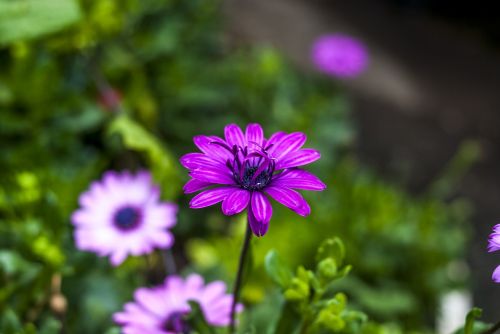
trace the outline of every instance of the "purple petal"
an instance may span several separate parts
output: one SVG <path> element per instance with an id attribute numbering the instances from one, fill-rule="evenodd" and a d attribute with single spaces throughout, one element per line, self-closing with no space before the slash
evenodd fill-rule
<path id="1" fill-rule="evenodd" d="M 287 135 L 285 132 L 276 132 L 266 141 L 264 147 L 265 145 L 266 150 L 270 151 L 272 148 L 273 147 Z"/>
<path id="2" fill-rule="evenodd" d="M 491 252 L 497 251 L 500 250 L 500 233 L 494 233 L 490 234 L 488 242 L 488 251 Z"/>
<path id="3" fill-rule="evenodd" d="M 196 192 L 205 188 L 211 185 L 213 185 L 213 183 L 206 182 L 197 180 L 198 179 L 191 179 L 184 185 L 183 189 L 185 194 L 188 194 Z"/>
<path id="4" fill-rule="evenodd" d="M 228 143 L 231 148 L 235 145 L 240 147 L 244 147 L 247 145 L 246 142 L 245 137 L 240 127 L 235 124 L 229 124 L 224 128 L 226 142 Z"/>
<path id="5" fill-rule="evenodd" d="M 202 153 L 188 153 L 181 157 L 180 161 L 183 166 L 188 169 L 194 169 L 202 167 L 210 166 L 215 167 L 221 167 L 223 166 L 220 161 L 215 160 L 209 156 Z"/>
<path id="6" fill-rule="evenodd" d="M 272 208 L 271 204 L 269 200 L 263 193 L 257 191 L 253 191 L 251 199 L 251 205 L 253 214 L 256 220 L 260 222 L 269 222 L 271 218 L 272 214 Z"/>
<path id="7" fill-rule="evenodd" d="M 269 154 L 278 159 L 291 152 L 293 152 L 301 148 L 304 144 L 307 138 L 306 135 L 300 132 L 295 132 L 282 137 L 281 140 L 276 143 L 273 147 L 268 150 Z"/>
<path id="8" fill-rule="evenodd" d="M 250 227 L 252 231 L 256 236 L 260 237 L 266 234 L 269 227 L 269 221 L 265 222 L 266 221 L 258 221 L 255 217 L 251 206 L 249 206 L 248 215 L 248 220 Z"/>
<path id="9" fill-rule="evenodd" d="M 326 185 L 318 178 L 313 174 L 303 170 L 297 169 L 290 169 L 276 176 L 276 178 L 272 180 L 272 185 L 305 190 L 316 191 L 321 191 L 326 189 Z"/>
<path id="10" fill-rule="evenodd" d="M 231 158 L 232 156 L 231 152 L 224 148 L 222 145 L 228 145 L 221 138 L 214 136 L 209 136 L 200 135 L 194 137 L 193 140 L 195 144 L 202 152 L 220 162 L 225 164 L 227 160 Z M 222 144 L 216 144 L 215 142 Z"/>
<path id="11" fill-rule="evenodd" d="M 220 184 L 234 184 L 234 180 L 230 174 L 226 167 L 222 168 L 205 167 L 203 168 L 199 168 L 195 170 L 190 171 L 189 175 L 193 178 L 206 182 Z"/>
<path id="12" fill-rule="evenodd" d="M 279 159 L 276 165 L 276 169 L 282 169 L 295 167 L 305 165 L 313 162 L 319 159 L 321 156 L 319 151 L 312 149 L 302 149 L 298 151 L 292 152 L 286 155 Z"/>
<path id="13" fill-rule="evenodd" d="M 242 189 L 232 191 L 234 192 L 231 195 L 225 198 L 222 204 L 222 210 L 225 215 L 233 215 L 241 212 L 247 207 L 250 200 L 250 192 L 246 190 Z"/>
<path id="14" fill-rule="evenodd" d="M 492 278 L 495 282 L 500 283 L 500 266 L 496 266 L 498 267 L 494 270 L 492 277 Z"/>
<path id="15" fill-rule="evenodd" d="M 262 146 L 264 138 L 263 130 L 261 126 L 260 125 L 256 123 L 252 123 L 247 126 L 246 131 L 246 138 L 249 145 L 250 147 L 252 143 Z"/>
<path id="16" fill-rule="evenodd" d="M 232 194 L 232 192 L 236 190 L 236 188 L 230 187 L 221 187 L 218 188 L 206 190 L 193 197 L 189 204 L 191 208 L 203 208 L 220 202 L 228 196 Z"/>
<path id="17" fill-rule="evenodd" d="M 302 196 L 297 192 L 291 189 L 281 187 L 271 186 L 266 188 L 266 192 L 274 199 L 280 203 L 286 206 L 295 212 L 302 216 L 306 216 L 310 214 L 311 210 L 308 204 Z"/>

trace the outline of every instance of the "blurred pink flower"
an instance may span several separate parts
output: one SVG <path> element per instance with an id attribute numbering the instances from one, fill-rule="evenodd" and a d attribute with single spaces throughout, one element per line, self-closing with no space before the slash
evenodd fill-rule
<path id="1" fill-rule="evenodd" d="M 226 293 L 226 284 L 220 280 L 205 285 L 202 277 L 196 274 L 191 274 L 185 280 L 177 276 L 169 276 L 161 286 L 150 288 L 140 288 L 134 292 L 134 302 L 125 303 L 124 311 L 113 314 L 113 318 L 115 322 L 122 326 L 122 334 L 167 334 L 188 333 L 190 329 L 183 319 L 190 311 L 189 301 L 194 301 L 198 303 L 208 324 L 215 326 L 228 326 L 230 319 L 230 313 L 233 296 Z M 241 312 L 243 308 L 241 304 L 237 304 L 237 312 Z"/>
<path id="2" fill-rule="evenodd" d="M 347 35 L 338 34 L 322 35 L 315 40 L 312 49 L 312 60 L 317 69 L 322 72 L 329 75 L 340 78 L 352 78 L 361 74 L 366 68 L 368 64 L 368 53 L 364 44 L 360 41 Z"/>
<path id="3" fill-rule="evenodd" d="M 168 228 L 172 228 L 176 223 L 177 206 L 172 203 L 160 202 L 160 189 L 152 183 L 150 172 L 142 171 L 134 175 L 128 172 L 119 173 L 111 171 L 105 173 L 101 181 L 96 181 L 92 183 L 89 190 L 81 194 L 79 201 L 81 207 L 73 213 L 71 220 L 75 227 L 74 235 L 77 248 L 94 252 L 101 256 L 109 256 L 112 264 L 116 266 L 123 262 L 129 254 L 138 255 L 150 253 L 155 247 L 162 248 L 168 248 L 172 246 L 174 239 Z"/>

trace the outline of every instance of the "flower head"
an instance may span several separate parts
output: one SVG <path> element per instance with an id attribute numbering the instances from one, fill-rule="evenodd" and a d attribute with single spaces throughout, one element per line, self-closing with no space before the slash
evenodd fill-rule
<path id="1" fill-rule="evenodd" d="M 167 229 L 173 227 L 176 223 L 177 205 L 160 201 L 160 189 L 152 183 L 151 176 L 148 172 L 142 171 L 134 175 L 128 172 L 119 173 L 111 171 L 104 174 L 103 179 L 92 183 L 89 190 L 81 194 L 79 201 L 81 207 L 72 214 L 72 222 L 75 226 L 75 239 L 77 247 L 82 250 L 92 251 L 101 256 L 110 256 L 110 260 L 113 265 L 118 265 L 124 261 L 128 254 L 139 255 L 151 252 L 155 247 L 168 248 L 172 246 L 174 240 L 172 235 Z"/>
<path id="2" fill-rule="evenodd" d="M 153 288 L 140 288 L 135 291 L 134 297 L 135 301 L 125 304 L 124 311 L 115 313 L 113 317 L 115 321 L 122 326 L 124 334 L 173 334 L 190 332 L 189 325 L 183 320 L 190 311 L 189 301 L 195 301 L 199 304 L 207 323 L 213 326 L 225 326 L 229 325 L 231 307 L 233 296 L 225 293 L 226 289 L 225 282 L 217 281 L 205 285 L 202 277 L 196 274 L 192 274 L 185 279 L 177 276 L 168 276 L 163 285 Z M 241 312 L 243 306 L 239 303 L 236 308 L 236 312 Z"/>
<path id="3" fill-rule="evenodd" d="M 322 35 L 314 42 L 312 49 L 312 60 L 315 66 L 322 72 L 326 74 L 341 78 L 350 78 L 355 77 L 362 73 L 366 68 L 368 63 L 368 53 L 363 43 L 352 37 L 340 34 Z"/>
<path id="4" fill-rule="evenodd" d="M 245 133 L 235 124 L 225 126 L 225 139 L 215 136 L 206 136 L 202 135 L 194 137 L 194 143 L 203 153 L 188 153 L 180 159 L 183 166 L 190 170 L 191 179 L 184 187 L 185 193 L 192 193 L 203 190 L 190 201 L 190 208 L 201 208 L 222 202 L 222 212 L 227 215 L 234 215 L 248 208 L 248 220 L 253 233 L 260 237 L 267 232 L 272 213 L 272 207 L 268 196 L 303 216 L 310 214 L 310 207 L 303 197 L 295 189 L 318 191 L 324 190 L 326 186 L 314 175 L 297 167 L 311 163 L 320 158 L 320 153 L 313 149 L 302 149 L 307 137 L 302 133 L 298 132 L 287 134 L 283 132 L 277 132 L 268 139 L 264 138 L 263 129 L 259 124 L 248 124 Z"/>
<path id="5" fill-rule="evenodd" d="M 500 250 L 500 224 L 496 224 L 493 229 L 493 233 L 490 234 L 488 242 L 488 252 L 492 252 Z M 492 278 L 495 282 L 500 283 L 500 266 L 498 266 L 494 271 L 492 277 Z"/>

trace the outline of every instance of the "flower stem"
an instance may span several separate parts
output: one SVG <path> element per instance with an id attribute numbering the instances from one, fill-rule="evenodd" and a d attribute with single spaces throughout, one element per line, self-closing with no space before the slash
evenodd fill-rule
<path id="1" fill-rule="evenodd" d="M 237 274 L 235 283 L 233 291 L 233 301 L 231 306 L 230 321 L 230 327 L 229 334 L 235 334 L 235 318 L 236 308 L 239 298 L 244 270 L 250 243 L 250 241 L 252 234 L 249 223 L 247 223 L 246 231 L 243 245 L 241 249 Z"/>
<path id="2" fill-rule="evenodd" d="M 161 252 L 166 272 L 167 275 L 173 275 L 177 273 L 175 261 L 171 250 L 171 249 L 166 249 Z"/>
<path id="3" fill-rule="evenodd" d="M 496 331 L 500 329 L 500 322 L 498 322 L 489 329 L 481 333 L 482 334 L 492 334 L 496 332 Z"/>

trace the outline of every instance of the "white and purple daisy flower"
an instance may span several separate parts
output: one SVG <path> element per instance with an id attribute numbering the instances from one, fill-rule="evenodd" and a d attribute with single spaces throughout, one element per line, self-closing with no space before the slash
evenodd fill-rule
<path id="1" fill-rule="evenodd" d="M 120 172 L 107 171 L 101 181 L 96 181 L 92 183 L 89 190 L 81 194 L 79 200 L 80 208 L 74 212 L 71 219 L 75 227 L 74 235 L 76 244 L 79 249 L 94 252 L 101 256 L 109 256 L 112 264 L 116 266 L 123 262 L 129 254 L 134 255 L 140 255 L 150 253 L 155 248 L 170 248 L 175 240 L 168 229 L 173 227 L 176 223 L 177 206 L 172 203 L 160 202 L 160 188 L 153 184 L 150 173 L 142 171 L 134 175 L 129 172 Z"/>
<path id="2" fill-rule="evenodd" d="M 494 226 L 492 235 L 490 234 L 488 242 L 488 251 L 490 252 L 499 251 L 500 249 L 500 224 L 498 224 Z M 500 283 L 500 264 L 494 271 L 492 277 L 492 278 L 495 282 Z"/>
<path id="3" fill-rule="evenodd" d="M 302 148 L 306 140 L 306 135 L 299 132 L 291 133 L 277 132 L 268 139 L 264 138 L 263 129 L 259 124 L 248 124 L 245 133 L 235 124 L 225 126 L 225 139 L 215 136 L 207 136 L 201 135 L 194 137 L 194 143 L 203 153 L 188 153 L 180 159 L 183 166 L 189 169 L 192 178 L 184 187 L 185 193 L 192 193 L 203 190 L 190 201 L 190 208 L 201 208 L 222 202 L 222 210 L 225 215 L 234 215 L 248 208 L 248 220 L 253 233 L 258 236 L 262 236 L 267 232 L 272 213 L 272 207 L 268 196 L 302 216 L 310 215 L 310 208 L 307 202 L 295 189 L 318 191 L 324 190 L 327 186 L 314 175 L 297 167 L 311 163 L 319 159 L 321 155 L 317 150 Z"/>
<path id="4" fill-rule="evenodd" d="M 368 64 L 368 53 L 363 43 L 355 38 L 341 34 L 331 34 L 321 36 L 315 40 L 312 49 L 311 57 L 314 64 L 318 70 L 326 74 L 340 78 L 352 78 L 361 74 L 366 68 Z"/>
<path id="5" fill-rule="evenodd" d="M 191 274 L 185 280 L 178 276 L 169 276 L 161 286 L 150 288 L 140 288 L 135 291 L 134 297 L 135 301 L 125 304 L 124 311 L 115 313 L 113 318 L 116 323 L 122 326 L 122 334 L 168 334 L 189 333 L 190 329 L 184 318 L 190 311 L 189 301 L 197 301 L 206 320 L 209 325 L 221 327 L 229 325 L 231 307 L 233 300 L 233 296 L 226 293 L 226 284 L 220 280 L 205 285 L 202 277 L 196 274 Z M 241 304 L 237 304 L 236 312 L 241 312 L 243 308 Z"/>

